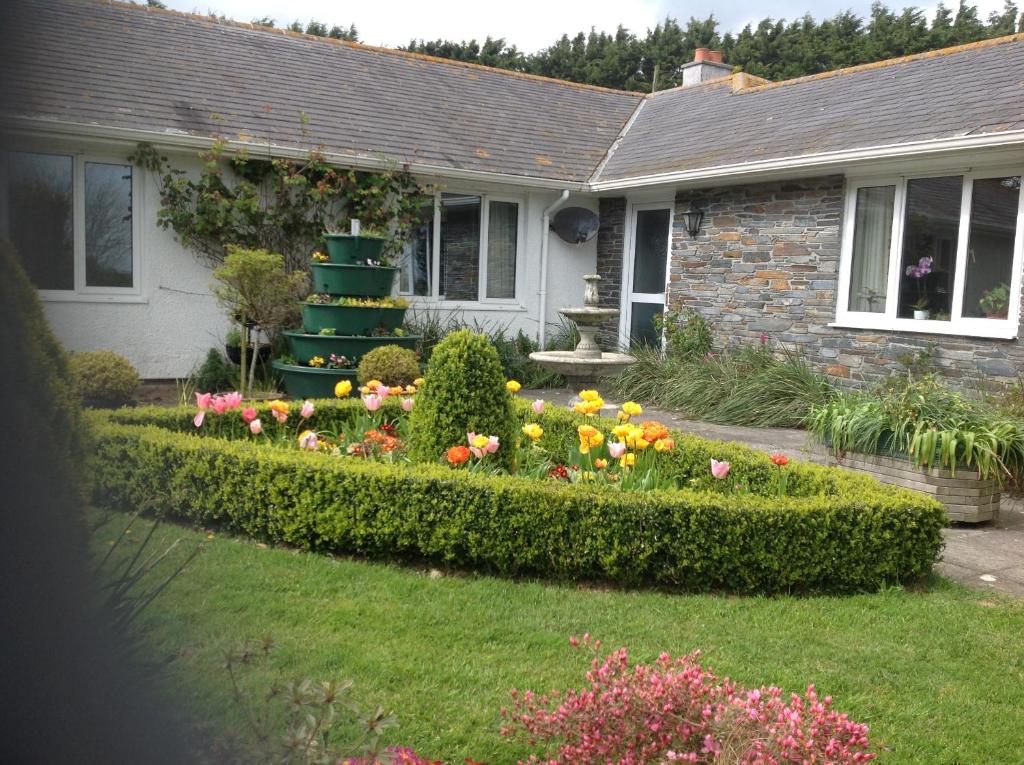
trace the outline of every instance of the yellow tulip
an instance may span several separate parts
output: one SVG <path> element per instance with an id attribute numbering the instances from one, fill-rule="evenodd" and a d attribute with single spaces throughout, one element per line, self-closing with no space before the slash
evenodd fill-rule
<path id="1" fill-rule="evenodd" d="M 622 405 L 622 411 L 628 416 L 637 416 L 641 415 L 643 411 L 642 407 L 635 402 L 629 401 Z"/>
<path id="2" fill-rule="evenodd" d="M 506 384 L 506 388 L 510 393 L 515 394 L 519 392 L 521 388 L 521 384 L 515 380 L 508 380 Z"/>
<path id="3" fill-rule="evenodd" d="M 600 397 L 598 391 L 590 389 L 586 390 L 580 391 L 579 396 L 580 399 L 586 402 L 590 402 L 598 400 Z"/>
<path id="4" fill-rule="evenodd" d="M 420 377 L 421 378 L 416 378 L 413 382 L 413 386 L 417 387 L 418 388 L 422 387 L 425 381 L 424 378 Z"/>
<path id="5" fill-rule="evenodd" d="M 634 467 L 636 459 L 636 455 L 631 452 L 627 452 L 620 460 L 620 466 L 625 468 L 626 467 Z"/>
<path id="6" fill-rule="evenodd" d="M 522 432 L 533 441 L 538 441 L 542 436 L 544 432 L 543 428 L 538 423 L 527 423 L 522 428 Z"/>
<path id="7" fill-rule="evenodd" d="M 335 397 L 341 398 L 349 396 L 353 388 L 351 381 L 346 379 L 343 379 L 336 384 L 334 390 Z"/>

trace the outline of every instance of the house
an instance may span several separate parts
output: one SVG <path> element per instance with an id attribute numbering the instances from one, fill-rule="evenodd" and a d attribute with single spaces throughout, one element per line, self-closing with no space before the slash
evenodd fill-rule
<path id="1" fill-rule="evenodd" d="M 756 341 L 763 333 L 800 347 L 817 366 L 839 379 L 872 380 L 898 367 L 901 358 L 927 348 L 947 374 L 1013 378 L 1024 355 L 1020 338 L 1023 219 L 1020 180 L 1024 170 L 1024 36 L 1019 35 L 777 83 L 735 73 L 704 49 L 684 70 L 684 86 L 650 95 L 622 92 L 210 18 L 99 0 L 36 0 L 28 17 L 5 19 L 0 30 L 9 61 L 0 90 L 0 124 L 7 149 L 0 165 L 0 227 L 18 246 L 57 333 L 71 349 L 112 348 L 126 354 L 147 378 L 183 377 L 224 336 L 226 323 L 209 292 L 209 268 L 155 223 L 159 199 L 156 180 L 126 159 L 140 141 L 153 144 L 189 173 L 215 135 L 255 156 L 303 156 L 312 144 L 340 166 L 371 170 L 398 161 L 438 188 L 429 224 L 405 252 L 398 288 L 418 310 L 457 312 L 466 320 L 500 324 L 544 340 L 561 306 L 580 304 L 583 273 L 601 273 L 603 302 L 622 310 L 617 333 L 622 344 L 653 338 L 651 320 L 669 304 L 690 306 L 708 318 L 720 340 Z M 598 237 L 579 246 L 549 233 L 551 215 L 566 206 L 590 208 L 601 217 Z"/>

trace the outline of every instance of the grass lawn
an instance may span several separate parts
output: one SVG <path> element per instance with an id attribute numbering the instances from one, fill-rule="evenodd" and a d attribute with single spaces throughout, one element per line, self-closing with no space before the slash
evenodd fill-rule
<path id="1" fill-rule="evenodd" d="M 380 704 L 398 714 L 399 726 L 388 738 L 452 764 L 470 757 L 497 765 L 513 762 L 529 751 L 498 736 L 499 711 L 512 687 L 545 690 L 581 685 L 588 657 L 568 647 L 567 637 L 589 631 L 610 647 L 627 646 L 635 660 L 651 661 L 664 649 L 676 656 L 699 648 L 716 671 L 746 685 L 774 684 L 798 692 L 811 683 L 836 698 L 836 707 L 869 724 L 883 763 L 984 764 L 1024 763 L 1024 603 L 936 581 L 925 591 L 894 590 L 855 597 L 765 598 L 612 591 L 461 575 L 433 578 L 418 570 L 258 546 L 249 541 L 164 525 L 156 537 L 165 544 L 182 537 L 185 547 L 206 541 L 206 550 L 144 614 L 142 621 L 156 658 L 174 657 L 168 673 L 183 699 L 210 719 L 236 720 L 221 656 L 244 640 L 271 634 L 279 646 L 270 665 L 247 678 L 262 691 L 276 678 L 353 679 L 356 697 L 367 706 Z M 112 524 L 98 531 L 96 546 L 103 549 L 115 535 Z M 139 520 L 131 537 L 139 539 L 146 525 Z"/>

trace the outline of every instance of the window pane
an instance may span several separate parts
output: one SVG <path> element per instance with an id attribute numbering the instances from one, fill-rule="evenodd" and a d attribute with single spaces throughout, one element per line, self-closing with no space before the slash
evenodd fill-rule
<path id="1" fill-rule="evenodd" d="M 914 179 L 907 182 L 907 195 L 900 277 L 901 283 L 898 317 L 913 318 L 916 311 L 926 311 L 929 319 L 949 321 L 959 229 L 962 192 L 962 176 Z"/>
<path id="2" fill-rule="evenodd" d="M 413 229 L 413 239 L 404 245 L 400 263 L 399 292 L 406 295 L 427 296 L 431 294 L 430 285 L 433 239 L 433 204 L 421 208 L 420 219 L 421 223 Z"/>
<path id="3" fill-rule="evenodd" d="M 670 211 L 665 209 L 637 211 L 634 254 L 633 292 L 646 293 L 664 293 L 666 289 L 666 268 L 668 248 Z"/>
<path id="4" fill-rule="evenodd" d="M 479 265 L 481 197 L 446 193 L 442 195 L 441 218 L 440 270 L 441 294 L 448 300 L 479 300 L 478 277 Z"/>
<path id="5" fill-rule="evenodd" d="M 663 314 L 664 306 L 659 303 L 653 303 L 633 302 L 630 318 L 630 340 L 633 347 L 640 345 L 660 346 L 660 335 L 654 325 L 654 318 Z"/>
<path id="6" fill-rule="evenodd" d="M 895 186 L 859 187 L 857 194 L 853 241 L 849 303 L 849 311 L 884 313 L 886 308 L 886 295 L 894 204 Z"/>
<path id="7" fill-rule="evenodd" d="M 86 285 L 92 287 L 133 287 L 132 239 L 132 167 L 127 165 L 86 162 L 85 167 L 85 227 Z"/>
<path id="8" fill-rule="evenodd" d="M 489 203 L 487 259 L 487 281 L 486 298 L 515 298 L 516 259 L 518 226 L 518 207 L 516 203 L 494 201 Z"/>
<path id="9" fill-rule="evenodd" d="M 1020 194 L 1020 177 L 977 179 L 973 184 L 970 224 L 962 316 L 1006 319 L 1008 314 L 1014 245 Z"/>
<path id="10" fill-rule="evenodd" d="M 72 189 L 73 161 L 69 156 L 22 153 L 11 153 L 9 157 L 8 192 L 9 235 L 29 276 L 38 288 L 54 290 L 74 290 L 73 200 Z"/>

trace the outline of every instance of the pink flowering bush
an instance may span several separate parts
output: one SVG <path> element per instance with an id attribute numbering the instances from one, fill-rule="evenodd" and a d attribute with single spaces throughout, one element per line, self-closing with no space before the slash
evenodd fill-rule
<path id="1" fill-rule="evenodd" d="M 787 763 L 842 765 L 869 762 L 877 756 L 869 751 L 868 728 L 831 709 L 832 697 L 819 698 L 812 684 L 804 696 L 792 694 L 786 699 L 778 687 L 747 690 L 701 666 L 698 653 L 674 659 L 664 652 L 653 666 L 641 665 L 630 666 L 626 649 L 620 648 L 602 659 L 599 642 L 585 635 L 581 643 L 595 652 L 591 668 L 586 676 L 590 686 L 541 696 L 513 691 L 513 709 L 501 711 L 507 722 L 502 735 L 524 737 L 530 744 L 557 744 L 557 749 L 541 757 L 531 756 L 529 763 L 552 765 L 647 765 L 651 763 L 740 763 L 744 765 L 780 765 Z M 577 647 L 581 642 L 572 637 L 570 642 Z"/>
<path id="2" fill-rule="evenodd" d="M 388 748 L 386 759 L 365 757 L 344 759 L 339 765 L 443 765 L 440 761 L 427 759 L 415 753 L 411 748 L 403 747 Z"/>

